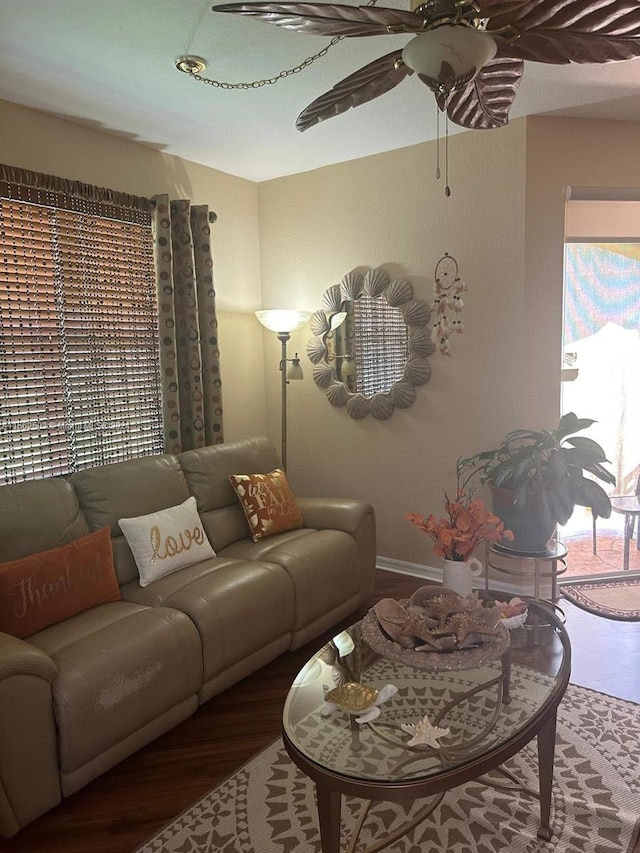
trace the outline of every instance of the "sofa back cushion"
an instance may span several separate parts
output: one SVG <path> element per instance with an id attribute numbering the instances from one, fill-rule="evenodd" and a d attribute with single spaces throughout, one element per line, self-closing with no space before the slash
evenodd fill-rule
<path id="1" fill-rule="evenodd" d="M 133 459 L 87 469 L 72 475 L 71 481 L 76 490 L 83 511 L 92 531 L 108 525 L 111 529 L 114 562 L 120 585 L 138 579 L 138 572 L 134 558 L 118 524 L 118 519 L 145 515 L 183 503 L 190 495 L 184 475 L 175 456 L 164 454 Z"/>
<path id="2" fill-rule="evenodd" d="M 66 480 L 58 477 L 39 480 L 32 480 L 10 485 L 0 486 L 0 562 L 12 561 L 39 552 L 58 547 L 89 533 L 90 527 L 80 507 L 77 495 L 72 485 Z"/>
<path id="3" fill-rule="evenodd" d="M 243 510 L 229 481 L 229 474 L 244 474 L 267 473 L 278 467 L 280 463 L 276 450 L 265 436 L 237 442 L 210 446 L 184 452 L 177 457 L 186 478 L 190 492 L 195 496 L 204 527 L 212 546 L 217 552 L 235 542 L 249 537 L 249 530 Z"/>

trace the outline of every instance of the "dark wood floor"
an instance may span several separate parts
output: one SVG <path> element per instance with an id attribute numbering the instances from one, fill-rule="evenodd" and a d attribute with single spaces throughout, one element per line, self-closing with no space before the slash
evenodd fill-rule
<path id="1" fill-rule="evenodd" d="M 12 840 L 0 842 L 0 850 L 18 853 L 48 853 L 53 850 L 68 853 L 129 853 L 280 734 L 281 709 L 292 679 L 316 648 L 336 632 L 335 627 L 329 634 L 295 653 L 288 653 L 200 708 L 192 717 L 103 776 L 22 831 Z M 640 703 L 640 623 L 615 622 L 590 615 L 562 601 L 573 646 L 572 682 Z M 378 571 L 375 600 L 385 596 L 403 598 L 423 583 L 418 578 Z M 634 851 L 640 853 L 640 841 Z"/>

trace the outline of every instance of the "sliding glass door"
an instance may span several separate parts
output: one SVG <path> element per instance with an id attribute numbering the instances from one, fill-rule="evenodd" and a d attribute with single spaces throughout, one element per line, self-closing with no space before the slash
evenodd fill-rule
<path id="1" fill-rule="evenodd" d="M 615 487 L 606 487 L 610 495 L 632 495 L 640 475 L 640 201 L 578 200 L 567 201 L 565 245 L 562 412 L 574 411 L 579 417 L 593 418 L 596 422 L 587 433 L 605 449 L 617 481 Z M 624 531 L 625 517 L 613 512 L 610 519 L 597 519 L 594 538 L 592 517 L 589 510 L 577 508 L 569 522 L 561 531 L 561 538 L 571 547 L 571 575 L 617 574 L 623 571 Z M 638 519 L 635 536 L 629 551 L 629 570 L 640 570 L 640 552 L 636 547 Z"/>

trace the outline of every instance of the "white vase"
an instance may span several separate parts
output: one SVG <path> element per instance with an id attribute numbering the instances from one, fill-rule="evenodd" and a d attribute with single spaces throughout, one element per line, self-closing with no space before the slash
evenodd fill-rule
<path id="1" fill-rule="evenodd" d="M 482 563 L 477 558 L 471 558 L 466 561 L 460 561 L 443 559 L 443 586 L 454 591 L 462 596 L 466 596 L 472 593 L 473 587 L 473 578 L 481 575 L 483 571 Z"/>

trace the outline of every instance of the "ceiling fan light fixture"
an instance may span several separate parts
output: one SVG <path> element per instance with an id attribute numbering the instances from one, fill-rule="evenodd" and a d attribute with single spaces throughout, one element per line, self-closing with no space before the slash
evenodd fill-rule
<path id="1" fill-rule="evenodd" d="M 410 68 L 436 93 L 446 97 L 452 90 L 468 84 L 496 54 L 497 46 L 493 38 L 486 33 L 472 27 L 460 25 L 443 25 L 416 36 L 406 45 L 402 52 L 402 61 Z"/>

